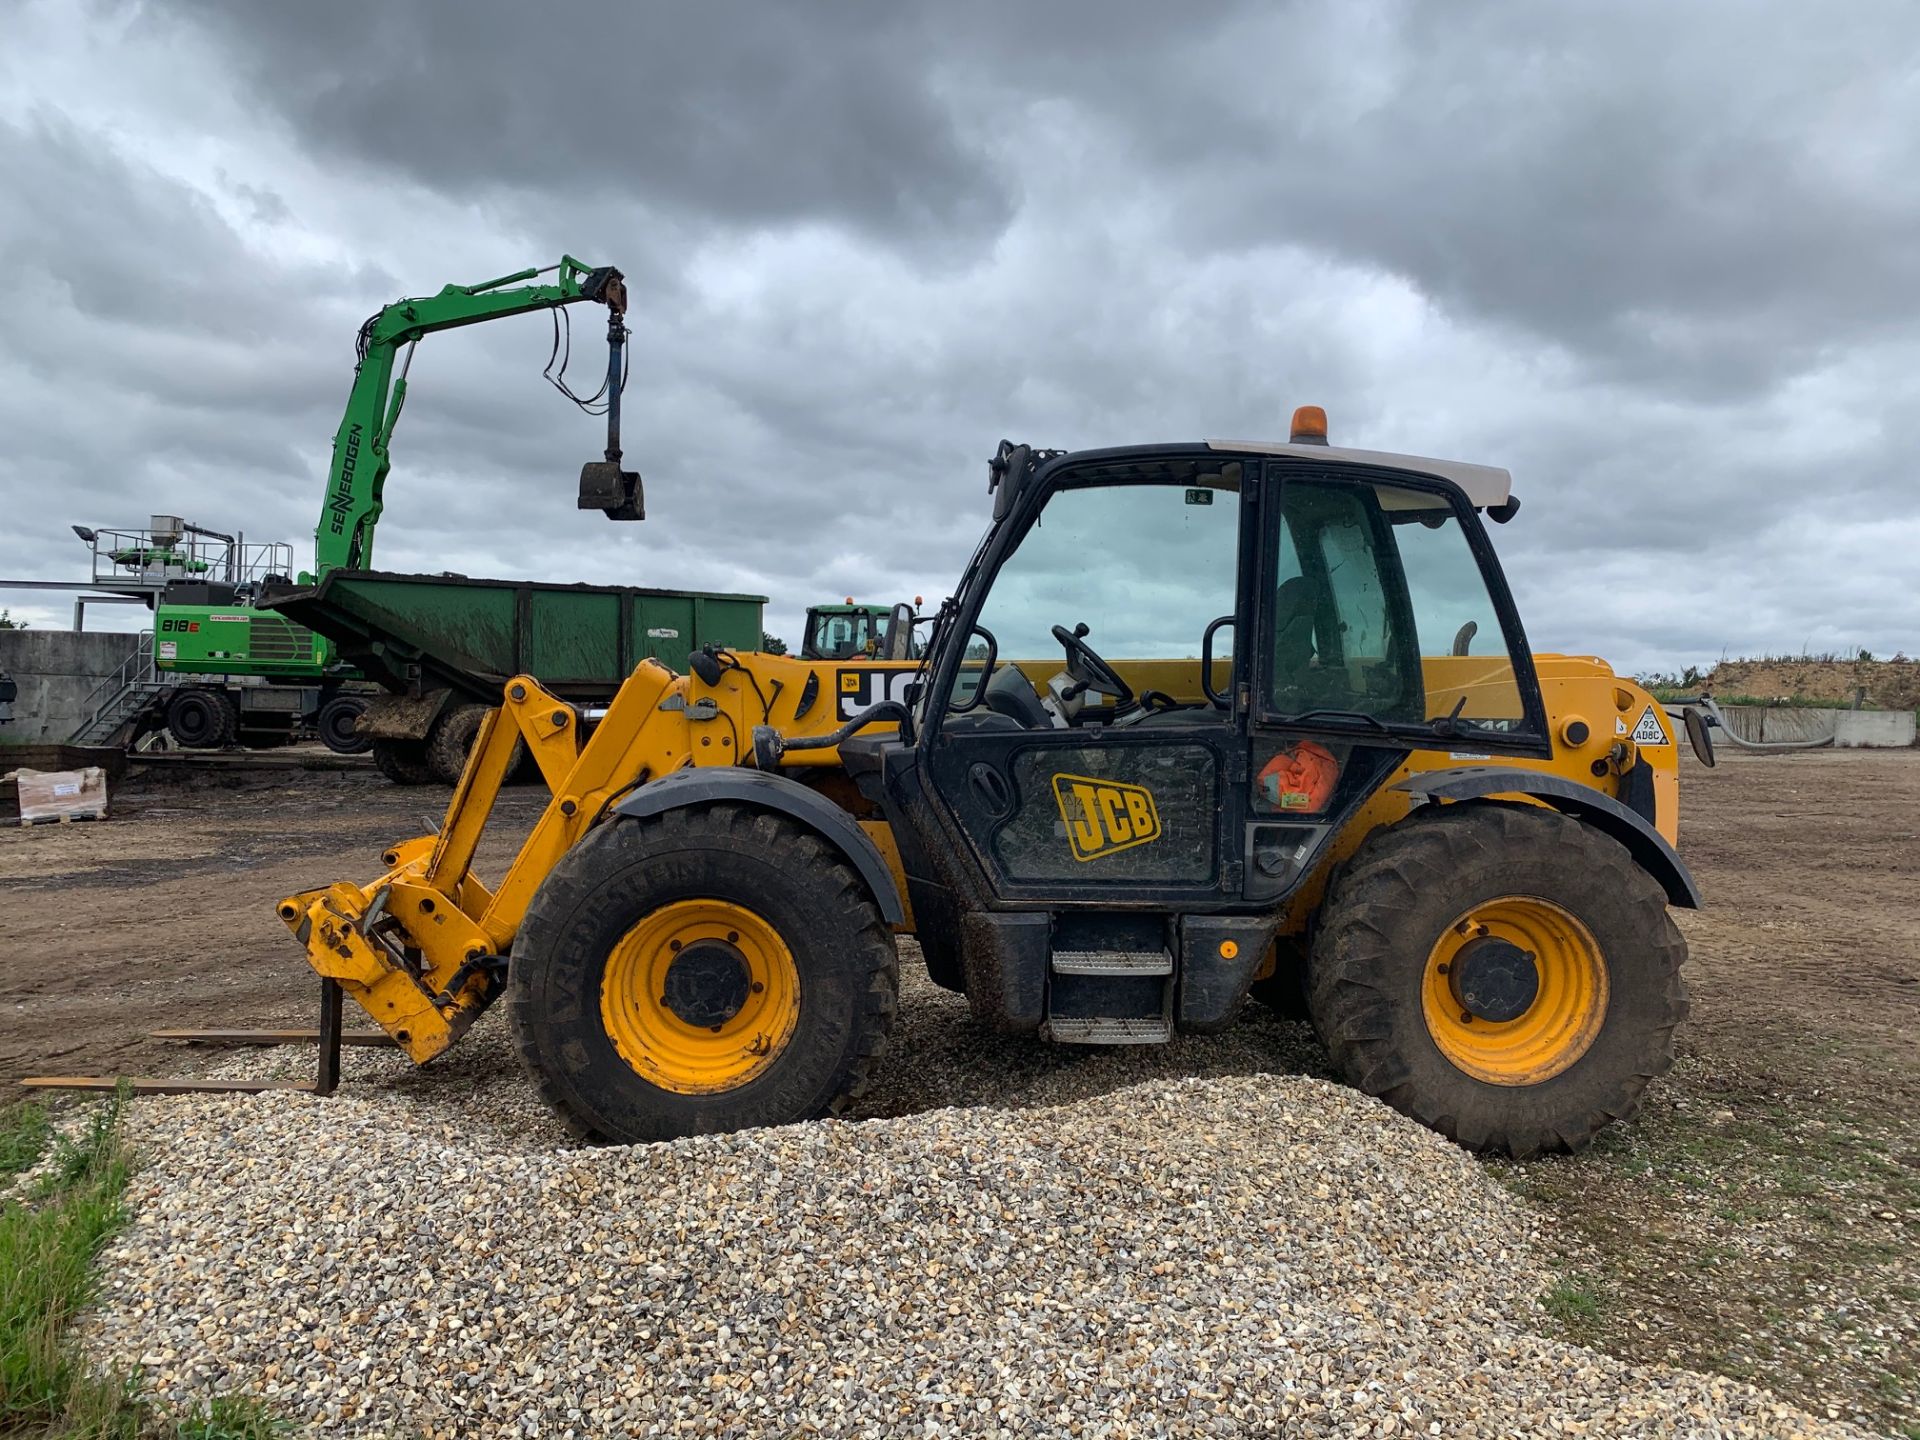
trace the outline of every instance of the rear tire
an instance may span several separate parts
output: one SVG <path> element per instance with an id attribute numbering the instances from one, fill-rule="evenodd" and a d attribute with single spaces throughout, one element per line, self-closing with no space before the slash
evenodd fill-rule
<path id="1" fill-rule="evenodd" d="M 431 783 L 435 777 L 428 763 L 425 742 L 376 738 L 371 741 L 371 752 L 375 766 L 381 774 L 394 784 L 406 786 L 419 786 Z"/>
<path id="2" fill-rule="evenodd" d="M 358 733 L 354 725 L 367 708 L 365 701 L 356 696 L 334 696 L 322 705 L 316 716 L 315 728 L 320 740 L 333 754 L 354 755 L 366 753 L 372 745 L 371 738 Z"/>
<path id="3" fill-rule="evenodd" d="M 1665 891 L 1616 841 L 1572 818 L 1537 807 L 1483 803 L 1451 805 L 1374 833 L 1334 881 L 1312 949 L 1308 996 L 1313 1022 L 1347 1082 L 1469 1148 L 1527 1158 L 1545 1151 L 1579 1151 L 1607 1126 L 1636 1114 L 1649 1081 L 1672 1066 L 1674 1030 L 1688 1012 L 1684 941 L 1667 911 Z M 1509 956 L 1524 955 L 1536 989 L 1510 988 L 1501 998 L 1517 1015 L 1452 989 L 1468 974 L 1469 945 L 1504 942 Z"/>
<path id="4" fill-rule="evenodd" d="M 883 1052 L 897 1007 L 898 965 L 894 943 L 875 902 L 852 867 L 815 833 L 787 818 L 730 804 L 642 820 L 618 819 L 589 833 L 558 862 L 536 894 L 513 948 L 507 995 L 517 1049 L 538 1090 L 574 1134 L 594 1140 L 642 1142 L 796 1122 L 836 1113 L 865 1089 L 873 1063 Z M 676 957 L 712 952 L 718 939 L 670 940 L 675 914 L 742 914 L 742 949 L 752 953 L 753 1004 L 791 990 L 785 1015 L 764 1015 L 739 1032 L 690 1023 L 651 991 L 675 985 L 673 974 L 645 989 L 624 982 L 636 963 L 672 966 Z M 792 964 L 785 978 L 763 974 L 752 941 L 770 933 Z M 653 1050 L 635 1036 L 648 1029 L 662 1040 Z M 650 954 L 634 955 L 635 936 Z"/>
<path id="5" fill-rule="evenodd" d="M 465 704 L 452 708 L 438 720 L 426 744 L 426 760 L 433 778 L 443 784 L 451 786 L 458 782 L 487 711 L 485 707 L 477 704 Z"/>
<path id="6" fill-rule="evenodd" d="M 426 759 L 434 780 L 450 786 L 458 784 L 489 708 L 478 704 L 466 704 L 453 708 L 439 721 L 426 743 Z M 504 782 L 508 784 L 530 783 L 540 779 L 540 773 L 523 739 L 516 739 Z"/>
<path id="7" fill-rule="evenodd" d="M 173 695 L 168 704 L 166 714 L 167 727 L 180 748 L 208 750 L 225 748 L 234 741 L 238 724 L 238 713 L 233 701 L 225 693 L 194 687 Z"/>

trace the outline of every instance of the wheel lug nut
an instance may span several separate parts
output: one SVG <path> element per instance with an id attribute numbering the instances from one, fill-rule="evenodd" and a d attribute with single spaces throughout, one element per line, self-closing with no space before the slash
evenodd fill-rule
<path id="1" fill-rule="evenodd" d="M 1472 1024 L 1474 1017 L 1470 1011 L 1463 1010 L 1461 1014 L 1461 1020 L 1463 1024 Z"/>
<path id="2" fill-rule="evenodd" d="M 763 982 L 755 981 L 751 983 L 751 989 L 753 993 L 762 993 L 765 988 Z"/>

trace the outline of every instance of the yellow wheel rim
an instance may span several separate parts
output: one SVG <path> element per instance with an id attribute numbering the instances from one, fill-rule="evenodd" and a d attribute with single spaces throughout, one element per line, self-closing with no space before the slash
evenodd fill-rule
<path id="1" fill-rule="evenodd" d="M 744 907 L 718 900 L 688 900 L 667 905 L 646 916 L 618 941 L 607 959 L 601 987 L 601 1010 L 606 1032 L 623 1060 L 647 1082 L 680 1094 L 701 1094 L 730 1090 L 750 1082 L 767 1068 L 791 1039 L 799 1014 L 800 978 L 790 950 L 771 923 Z"/>
<path id="2" fill-rule="evenodd" d="M 1601 949 L 1586 925 L 1562 907 L 1537 897 L 1509 896 L 1482 902 L 1463 913 L 1430 950 L 1423 983 L 1423 1010 L 1429 1033 L 1444 1056 L 1459 1069 L 1487 1083 L 1511 1086 L 1537 1085 L 1566 1071 L 1588 1051 L 1602 1027 L 1608 1007 L 1608 976 Z M 1536 983 L 1528 994 L 1528 969 Z"/>

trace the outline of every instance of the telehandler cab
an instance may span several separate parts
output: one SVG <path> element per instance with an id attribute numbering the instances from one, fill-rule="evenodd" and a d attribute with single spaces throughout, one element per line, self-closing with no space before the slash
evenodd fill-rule
<path id="1" fill-rule="evenodd" d="M 582 1136 L 634 1142 L 833 1114 L 863 1088 L 896 1014 L 899 934 L 914 933 L 933 981 L 965 994 L 978 1023 L 1080 1044 L 1155 1043 L 1228 1025 L 1246 995 L 1302 1003 L 1347 1080 L 1465 1145 L 1522 1156 L 1577 1147 L 1637 1109 L 1687 1010 L 1683 940 L 1667 912 L 1699 901 L 1677 853 L 1677 743 L 1660 704 L 1597 658 L 1532 654 L 1480 516 L 1508 520 L 1518 506 L 1502 469 L 1327 446 L 1323 414 L 1306 407 L 1288 443 L 1212 442 L 1061 453 L 1003 444 L 989 471 L 994 517 L 916 667 L 839 665 L 729 652 L 702 654 L 688 678 L 643 662 L 583 746 L 576 713 L 521 676 L 488 719 L 439 832 L 396 845 L 371 885 L 338 884 L 281 901 L 280 912 L 329 988 L 337 981 L 417 1061 L 440 1052 L 503 993 L 520 1053 L 546 1099 Z M 474 848 L 519 739 L 526 741 L 553 799 L 497 889 L 472 874 Z"/>

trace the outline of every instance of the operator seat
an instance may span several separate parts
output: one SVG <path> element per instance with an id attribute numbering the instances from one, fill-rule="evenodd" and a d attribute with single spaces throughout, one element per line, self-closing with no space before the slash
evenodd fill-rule
<path id="1" fill-rule="evenodd" d="M 1325 689 L 1331 677 L 1312 668 L 1316 654 L 1314 589 L 1306 577 L 1296 576 L 1285 581 L 1277 588 L 1274 612 L 1273 663 L 1273 699 L 1280 708 L 1290 711 L 1308 709 L 1333 703 L 1325 694 L 1316 693 Z"/>
<path id="2" fill-rule="evenodd" d="M 1302 684 L 1306 670 L 1315 655 L 1313 589 L 1304 577 L 1296 576 L 1285 581 L 1277 588 L 1275 605 L 1274 672 L 1282 686 Z"/>
<path id="3" fill-rule="evenodd" d="M 998 667 L 984 688 L 983 702 L 990 711 L 1011 718 L 1027 729 L 1051 729 L 1053 724 L 1051 716 L 1042 703 L 1031 682 L 1016 666 L 1009 663 Z"/>

